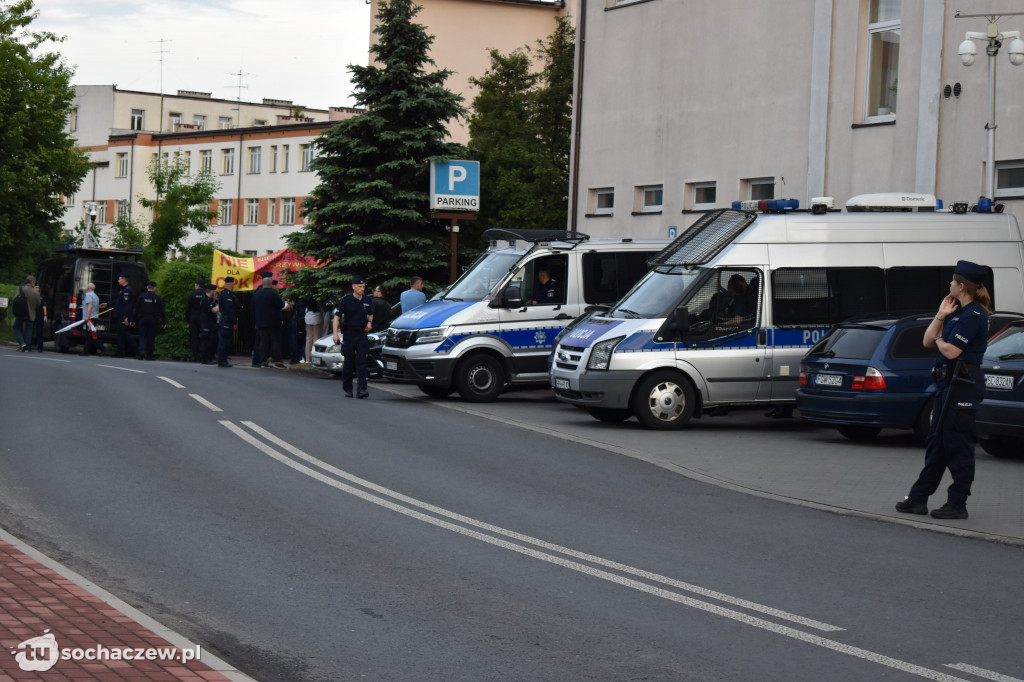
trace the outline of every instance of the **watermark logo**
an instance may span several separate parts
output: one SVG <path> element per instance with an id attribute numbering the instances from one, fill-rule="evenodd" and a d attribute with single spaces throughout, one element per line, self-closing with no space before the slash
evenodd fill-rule
<path id="1" fill-rule="evenodd" d="M 16 651 L 12 651 L 22 671 L 45 672 L 56 664 L 60 657 L 60 651 L 54 635 L 47 628 L 43 635 L 29 639 L 19 644 Z"/>
<path id="2" fill-rule="evenodd" d="M 99 644 L 90 648 L 59 648 L 54 634 L 47 628 L 43 635 L 31 638 L 21 643 L 11 652 L 22 671 L 43 672 L 50 670 L 59 660 L 86 661 L 173 661 L 185 664 L 201 658 L 201 647 L 197 644 L 194 649 L 190 648 L 162 647 L 150 648 L 115 647 L 109 648 Z"/>

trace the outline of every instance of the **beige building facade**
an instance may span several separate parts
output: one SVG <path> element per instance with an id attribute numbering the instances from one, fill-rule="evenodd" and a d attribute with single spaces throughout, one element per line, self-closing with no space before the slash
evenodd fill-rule
<path id="1" fill-rule="evenodd" d="M 857 194 L 894 191 L 932 193 L 946 202 L 977 202 L 984 191 L 988 89 L 985 45 L 978 44 L 979 57 L 970 69 L 962 65 L 957 50 L 967 31 L 987 31 L 987 18 L 956 18 L 957 3 L 939 0 L 795 0 L 785 3 L 654 0 L 576 0 L 578 35 L 570 228 L 597 236 L 657 237 L 679 232 L 708 210 L 729 207 L 734 200 L 758 198 L 797 198 L 804 207 L 812 197 L 832 196 L 838 207 Z M 1024 214 L 1024 70 L 1011 64 L 1005 44 L 997 58 L 996 198 L 1010 213 Z M 971 14 L 1014 10 L 1005 0 L 969 2 Z M 1001 31 L 1024 30 L 1024 16 L 1005 16 L 997 23 Z"/>

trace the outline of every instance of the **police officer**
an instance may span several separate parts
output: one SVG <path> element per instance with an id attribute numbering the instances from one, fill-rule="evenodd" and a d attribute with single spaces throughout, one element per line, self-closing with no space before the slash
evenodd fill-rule
<path id="1" fill-rule="evenodd" d="M 262 286 L 253 295 L 253 309 L 256 327 L 259 337 L 259 355 L 262 360 L 262 367 L 266 368 L 272 365 L 277 368 L 284 368 L 282 344 L 282 310 L 286 308 L 286 304 L 275 289 L 276 282 L 273 278 L 273 273 L 266 272 L 262 274 Z"/>
<path id="2" fill-rule="evenodd" d="M 950 286 L 950 293 L 942 301 L 936 315 L 925 332 L 924 346 L 936 348 L 939 353 L 933 373 L 938 387 L 933 407 L 931 428 L 927 440 L 925 465 L 906 498 L 895 505 L 898 512 L 923 515 L 928 513 L 927 500 L 937 489 L 946 469 L 950 471 L 953 481 L 948 490 L 946 504 L 930 513 L 936 519 L 968 519 L 966 500 L 970 494 L 975 470 L 973 428 L 977 408 L 983 398 L 985 383 L 980 364 L 987 346 L 989 293 L 983 283 L 986 273 L 985 267 L 961 259 L 957 264 Z"/>
<path id="3" fill-rule="evenodd" d="M 359 275 L 354 275 L 352 279 L 353 293 L 345 296 L 335 310 L 333 321 L 333 339 L 335 343 L 341 343 L 341 352 L 343 357 L 342 380 L 345 397 L 353 397 L 353 372 L 357 379 L 357 397 L 361 399 L 369 396 L 367 389 L 367 354 L 369 350 L 369 343 L 367 335 L 372 325 L 372 299 L 365 295 L 365 279 Z"/>
<path id="4" fill-rule="evenodd" d="M 166 329 L 166 313 L 163 299 L 155 291 L 157 284 L 154 280 L 147 283 L 147 291 L 141 294 L 136 301 L 135 307 L 134 320 L 140 334 L 139 359 L 154 360 L 155 340 L 158 328 Z"/>
<path id="5" fill-rule="evenodd" d="M 118 351 L 116 357 L 133 356 L 137 354 L 136 344 L 131 334 L 131 320 L 134 314 L 135 294 L 128 282 L 128 276 L 124 273 L 120 273 L 118 277 L 118 283 L 120 287 L 114 299 L 112 317 L 116 327 Z M 100 308 L 106 308 L 108 303 L 101 303 Z"/>
<path id="6" fill-rule="evenodd" d="M 232 367 L 227 361 L 227 356 L 233 342 L 234 333 L 237 328 L 238 302 L 233 293 L 236 278 L 229 276 L 225 277 L 223 289 L 219 295 L 217 306 L 213 310 L 218 313 L 218 340 L 217 363 L 219 367 Z"/>
<path id="7" fill-rule="evenodd" d="M 217 322 L 218 316 L 216 311 L 217 301 L 215 294 L 217 288 L 215 284 L 210 283 L 204 285 L 204 296 L 200 306 L 201 314 L 201 330 L 200 334 L 201 360 L 202 364 L 207 365 L 216 364 L 216 360 L 218 341 L 218 327 Z"/>
<path id="8" fill-rule="evenodd" d="M 559 293 L 557 282 L 551 278 L 549 271 L 545 269 L 541 269 L 537 272 L 539 284 L 534 293 L 534 300 L 531 302 L 535 305 L 556 305 L 562 302 Z"/>
<path id="9" fill-rule="evenodd" d="M 202 323 L 202 305 L 206 297 L 203 279 L 196 279 L 194 291 L 187 296 L 185 308 L 185 316 L 186 324 L 189 330 L 190 348 L 195 362 L 200 361 L 202 353 L 201 343 Z"/>

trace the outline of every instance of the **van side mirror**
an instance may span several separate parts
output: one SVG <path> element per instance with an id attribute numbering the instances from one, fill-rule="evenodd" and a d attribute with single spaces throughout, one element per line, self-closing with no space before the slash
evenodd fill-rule
<path id="1" fill-rule="evenodd" d="M 503 291 L 502 298 L 502 303 L 505 308 L 521 308 L 524 306 L 520 287 L 516 286 L 509 286 Z"/>
<path id="2" fill-rule="evenodd" d="M 690 325 L 688 308 L 685 306 L 680 306 L 673 312 L 672 321 L 679 341 L 683 341 Z"/>

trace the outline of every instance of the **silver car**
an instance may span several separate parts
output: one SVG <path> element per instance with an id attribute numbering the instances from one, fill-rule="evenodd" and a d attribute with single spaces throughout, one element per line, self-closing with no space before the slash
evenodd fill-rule
<path id="1" fill-rule="evenodd" d="M 335 343 L 332 331 L 314 342 L 310 360 L 312 367 L 333 373 L 341 374 L 343 366 L 343 358 L 341 354 L 341 343 Z M 368 362 L 368 376 L 375 379 L 383 377 L 383 364 L 381 356 L 387 328 L 367 334 L 370 346 L 367 358 Z M 389 322 L 400 315 L 401 307 L 400 303 L 392 306 Z M 331 319 L 334 319 L 332 310 Z"/>

